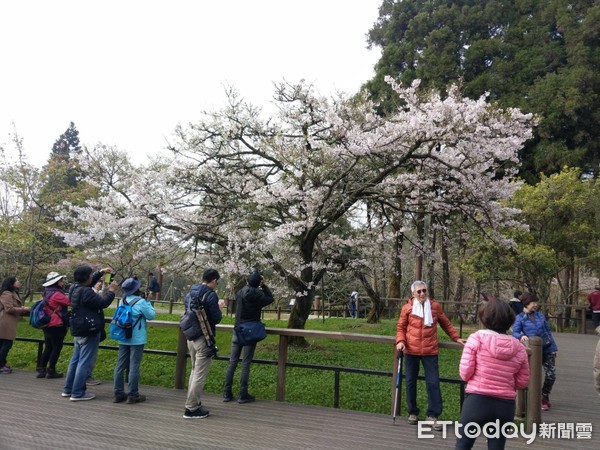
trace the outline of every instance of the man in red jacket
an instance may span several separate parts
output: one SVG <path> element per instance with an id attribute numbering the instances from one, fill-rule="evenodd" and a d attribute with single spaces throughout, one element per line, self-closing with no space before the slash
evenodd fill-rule
<path id="1" fill-rule="evenodd" d="M 418 422 L 419 409 L 417 403 L 417 393 L 416 386 L 420 363 L 424 366 L 426 386 L 428 397 L 427 420 L 433 422 L 433 429 L 440 431 L 443 427 L 436 422 L 442 411 L 442 398 L 439 383 L 438 355 L 439 351 L 437 333 L 437 327 L 438 323 L 450 338 L 454 341 L 464 344 L 467 340 L 461 339 L 448 318 L 444 314 L 440 304 L 428 297 L 427 286 L 424 281 L 416 281 L 411 285 L 412 296 L 402 308 L 397 326 L 396 341 L 396 347 L 399 352 L 404 352 L 407 407 L 408 411 L 408 423 L 415 426 Z"/>

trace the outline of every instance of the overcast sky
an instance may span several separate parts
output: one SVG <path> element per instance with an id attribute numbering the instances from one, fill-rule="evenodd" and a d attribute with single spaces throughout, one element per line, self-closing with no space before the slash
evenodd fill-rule
<path id="1" fill-rule="evenodd" d="M 13 132 L 13 122 L 24 144 L 29 161 L 39 166 L 45 164 L 53 143 L 67 128 L 70 121 L 75 122 L 83 144 L 91 147 L 99 142 L 126 150 L 140 163 L 146 155 L 157 154 L 171 138 L 176 124 L 196 121 L 203 110 L 219 109 L 225 104 L 224 86 L 235 86 L 242 96 L 258 105 L 269 103 L 273 93 L 273 82 L 285 80 L 295 83 L 303 78 L 313 83 L 321 94 L 328 95 L 338 91 L 353 93 L 374 74 L 373 67 L 379 57 L 379 49 L 367 50 L 366 34 L 377 19 L 380 0 L 102 0 L 1 0 L 0 5 L 0 41 L 2 45 L 2 69 L 0 73 L 0 144 L 8 150 L 13 148 L 9 134 Z"/>

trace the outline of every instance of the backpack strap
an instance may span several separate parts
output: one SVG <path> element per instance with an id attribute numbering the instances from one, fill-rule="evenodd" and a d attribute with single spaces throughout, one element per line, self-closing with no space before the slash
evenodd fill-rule
<path id="1" fill-rule="evenodd" d="M 136 327 L 139 323 L 139 328 L 137 329 L 141 329 L 141 320 L 143 316 L 143 314 L 140 314 L 135 322 L 133 323 L 132 328 L 132 329 Z M 138 297 L 133 301 L 130 303 L 127 302 L 127 306 L 128 304 L 132 309 L 134 305 L 142 299 Z"/>

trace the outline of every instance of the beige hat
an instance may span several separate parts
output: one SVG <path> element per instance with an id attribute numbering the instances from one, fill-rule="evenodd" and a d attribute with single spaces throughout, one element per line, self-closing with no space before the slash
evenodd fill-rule
<path id="1" fill-rule="evenodd" d="M 46 280 L 46 281 L 47 282 L 43 283 L 44 288 L 52 285 L 56 283 L 60 280 L 67 277 L 65 276 L 67 275 L 60 275 L 59 273 L 55 272 L 51 272 L 47 275 Z"/>

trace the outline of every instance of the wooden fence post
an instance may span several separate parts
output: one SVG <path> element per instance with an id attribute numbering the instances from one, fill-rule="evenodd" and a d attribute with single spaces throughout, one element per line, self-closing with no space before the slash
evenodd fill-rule
<path id="1" fill-rule="evenodd" d="M 187 340 L 182 331 L 179 327 L 177 349 L 176 363 L 175 374 L 175 389 L 184 389 L 185 387 L 186 366 L 188 346 L 187 348 Z"/>
<path id="2" fill-rule="evenodd" d="M 542 338 L 535 336 L 528 338 L 529 347 L 532 353 L 529 360 L 530 368 L 530 379 L 527 398 L 527 432 L 531 433 L 533 429 L 533 424 L 537 424 L 541 423 L 541 399 L 542 377 Z"/>
<path id="3" fill-rule="evenodd" d="M 288 351 L 288 336 L 280 335 L 279 338 L 279 350 L 278 355 L 277 376 L 277 380 L 276 401 L 285 401 L 286 379 L 286 367 Z"/>

